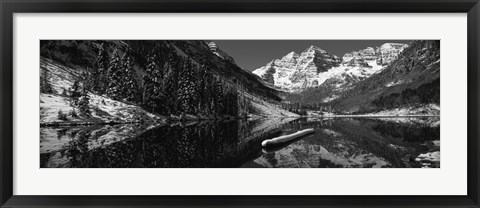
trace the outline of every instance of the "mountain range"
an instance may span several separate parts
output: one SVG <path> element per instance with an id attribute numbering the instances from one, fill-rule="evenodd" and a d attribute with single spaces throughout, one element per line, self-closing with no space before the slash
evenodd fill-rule
<path id="1" fill-rule="evenodd" d="M 311 46 L 300 53 L 292 52 L 281 58 L 273 60 L 264 66 L 251 72 L 261 78 L 266 84 L 283 92 L 281 97 L 287 102 L 310 104 L 328 104 L 343 112 L 365 113 L 381 109 L 408 107 L 429 104 L 439 105 L 440 59 L 440 42 L 436 40 L 415 40 L 408 44 L 398 43 L 386 43 L 376 47 L 370 47 L 357 51 L 353 51 L 345 54 L 340 58 L 316 46 Z M 420 92 L 430 92 L 430 94 Z M 388 100 L 389 104 L 384 104 Z"/>
<path id="2" fill-rule="evenodd" d="M 59 40 L 49 41 L 45 40 L 40 42 L 42 62 L 48 65 L 41 70 L 52 68 L 61 68 L 72 74 L 90 73 L 91 69 L 96 67 L 98 61 L 99 45 L 103 45 L 109 55 L 129 53 L 132 57 L 132 65 L 135 72 L 133 77 L 138 86 L 142 87 L 142 80 L 148 68 L 148 57 L 155 53 L 155 61 L 161 73 L 165 73 L 172 55 L 177 59 L 190 60 L 197 71 L 201 65 L 207 65 L 207 74 L 216 79 L 225 87 L 224 91 L 235 88 L 243 94 L 242 99 L 249 100 L 254 107 L 248 107 L 250 113 L 265 116 L 291 116 L 295 115 L 279 107 L 285 103 L 299 103 L 303 105 L 329 105 L 340 113 L 365 113 L 398 108 L 435 104 L 437 109 L 440 103 L 440 40 L 414 40 L 408 44 L 398 43 L 385 43 L 381 45 L 347 53 L 339 57 L 313 45 L 298 53 L 293 51 L 278 59 L 272 60 L 264 66 L 250 72 L 244 70 L 236 64 L 234 58 L 222 50 L 213 41 L 193 40 L 160 40 L 156 41 L 132 40 L 100 40 L 96 41 L 76 40 Z M 78 77 L 68 81 L 70 84 L 82 80 L 81 76 L 66 76 L 52 71 L 55 80 L 62 81 L 61 77 Z M 55 84 L 57 92 L 64 91 L 71 86 Z M 143 105 L 140 97 L 129 104 Z M 182 66 L 171 66 L 178 69 L 180 78 Z M 102 93 L 97 96 L 108 96 Z"/>
<path id="3" fill-rule="evenodd" d="M 344 54 L 342 58 L 335 55 L 331 54 L 317 46 L 311 46 L 299 54 L 293 51 L 281 58 L 273 60 L 264 66 L 257 69 L 251 72 L 261 77 L 266 82 L 288 92 L 298 92 L 308 88 L 321 86 L 324 82 L 331 82 L 336 79 L 337 87 L 340 87 L 338 81 L 343 81 L 342 85 L 351 84 L 370 76 L 379 71 L 395 59 L 409 45 L 398 43 L 387 43 L 375 48 L 370 47 L 358 51 L 354 51 Z"/>

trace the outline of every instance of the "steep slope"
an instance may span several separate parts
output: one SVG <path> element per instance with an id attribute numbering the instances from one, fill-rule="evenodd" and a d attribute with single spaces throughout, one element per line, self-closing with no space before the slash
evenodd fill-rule
<path id="1" fill-rule="evenodd" d="M 74 116 L 69 113 L 75 111 L 78 115 L 79 108 L 71 106 L 71 98 L 64 93 L 72 87 L 73 83 L 82 79 L 81 75 L 82 69 L 67 67 L 55 61 L 41 57 L 40 70 L 48 72 L 50 82 L 54 90 L 54 93 L 40 93 L 40 124 L 45 126 L 54 125 L 72 125 L 100 123 L 120 123 L 143 122 L 152 123 L 161 122 L 165 119 L 160 116 L 147 112 L 141 108 L 131 103 L 127 103 L 120 101 L 113 100 L 105 96 L 89 93 L 90 101 L 91 117 Z M 58 117 L 59 111 L 66 115 L 66 120 L 60 120 Z"/>
<path id="2" fill-rule="evenodd" d="M 103 46 L 109 55 L 114 53 L 123 54 L 127 51 L 132 55 L 132 64 L 135 71 L 134 78 L 140 87 L 143 81 L 142 76 L 146 73 L 147 61 L 147 57 L 152 54 L 155 54 L 155 60 L 160 71 L 166 65 L 167 61 L 172 60 L 172 52 L 177 59 L 187 59 L 191 60 L 195 68 L 199 68 L 203 64 L 208 64 L 207 73 L 220 80 L 225 87 L 234 88 L 238 86 L 238 90 L 248 94 L 252 103 L 261 116 L 280 116 L 284 115 L 295 116 L 291 113 L 280 108 L 278 102 L 280 99 L 277 95 L 277 91 L 264 85 L 258 77 L 250 73 L 243 70 L 235 64 L 234 59 L 221 50 L 213 43 L 200 40 L 177 41 L 173 40 L 163 41 L 129 40 L 123 41 L 119 40 L 111 41 L 98 40 L 92 41 L 60 40 L 41 40 L 41 52 L 42 60 L 46 60 L 56 62 L 48 66 L 61 66 L 56 67 L 65 71 L 59 71 L 59 75 L 52 78 L 59 82 L 65 82 L 65 80 L 71 80 L 64 86 L 54 87 L 56 92 L 52 94 L 60 94 L 72 84 L 74 80 L 81 81 L 81 74 L 95 68 L 95 64 L 100 47 Z M 141 106 L 142 102 L 141 97 L 129 104 L 136 106 Z M 109 99 L 106 95 L 90 94 L 90 97 L 94 98 L 98 96 Z M 177 65 L 172 66 L 175 71 L 181 68 L 180 62 L 176 62 Z M 72 74 L 72 76 L 66 76 L 66 74 Z M 255 102 L 258 100 L 264 100 L 261 102 Z M 124 101 L 111 99 L 113 101 Z M 67 73 L 64 69 L 68 69 Z"/>
<path id="3" fill-rule="evenodd" d="M 219 76 L 232 83 L 239 83 L 246 87 L 251 93 L 271 99 L 279 101 L 276 90 L 266 86 L 254 75 L 243 70 L 235 64 L 234 59 L 219 48 L 208 43 L 202 40 L 158 40 L 154 41 L 150 40 L 96 40 L 92 41 L 84 40 L 41 40 L 41 56 L 57 61 L 69 67 L 92 68 L 94 67 L 99 45 L 104 44 L 109 54 L 116 50 L 120 53 L 124 53 L 127 49 L 132 54 L 134 66 L 137 72 L 139 81 L 145 70 L 147 62 L 147 56 L 154 51 L 159 67 L 168 60 L 169 49 L 173 47 L 178 56 L 190 58 L 196 64 L 206 62 L 210 65 L 210 72 Z"/>
<path id="4" fill-rule="evenodd" d="M 316 46 L 311 46 L 300 54 L 292 52 L 281 58 L 271 61 L 267 65 L 255 70 L 252 72 L 260 77 L 267 82 L 272 84 L 288 92 L 297 93 L 314 88 L 323 88 L 317 91 L 331 92 L 332 88 L 338 91 L 342 91 L 357 82 L 366 78 L 379 71 L 395 59 L 398 55 L 407 45 L 398 43 L 386 43 L 375 49 L 371 47 L 358 51 L 347 53 L 340 59 L 338 56 L 332 55 Z M 327 102 L 339 96 L 333 94 L 326 96 L 322 99 L 315 102 Z"/>
<path id="5" fill-rule="evenodd" d="M 342 94 L 342 97 L 334 102 L 338 109 L 347 112 L 369 112 L 380 109 L 388 109 L 413 106 L 417 105 L 440 104 L 440 41 L 436 40 L 423 40 L 419 41 L 413 41 L 408 48 L 404 49 L 397 59 L 380 72 L 366 79 L 359 82 L 351 89 Z"/>
<path id="6" fill-rule="evenodd" d="M 198 62 L 207 61 L 211 69 L 212 73 L 216 74 L 231 83 L 240 84 L 245 87 L 251 94 L 277 101 L 280 101 L 276 90 L 266 86 L 258 79 L 258 77 L 242 69 L 234 62 L 232 57 L 227 54 L 217 47 L 216 46 L 214 51 L 205 41 L 195 40 L 188 41 L 169 41 L 173 45 L 183 54 Z"/>
<path id="7" fill-rule="evenodd" d="M 252 73 L 257 75 L 266 81 L 279 87 L 291 91 L 297 91 L 307 87 L 316 86 L 324 81 L 325 76 L 320 75 L 334 67 L 338 67 L 341 62 L 340 58 L 334 55 L 330 54 L 324 50 L 312 45 L 300 54 L 293 52 L 286 55 L 282 58 L 271 61 L 267 65 L 253 71 Z"/>
<path id="8" fill-rule="evenodd" d="M 234 64 L 236 64 L 233 57 L 232 57 L 225 52 L 223 51 L 219 48 L 218 47 L 214 41 L 205 41 L 207 44 L 211 52 L 221 58 L 230 62 Z"/>

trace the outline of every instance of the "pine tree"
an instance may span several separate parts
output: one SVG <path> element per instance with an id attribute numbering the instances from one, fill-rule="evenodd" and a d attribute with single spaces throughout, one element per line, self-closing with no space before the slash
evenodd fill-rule
<path id="1" fill-rule="evenodd" d="M 223 104 L 224 108 L 223 113 L 224 115 L 235 116 L 235 117 L 238 116 L 238 97 L 237 92 L 234 88 L 230 87 L 229 87 L 224 96 L 223 100 Z"/>
<path id="2" fill-rule="evenodd" d="M 79 82 L 78 81 L 74 81 L 73 85 L 70 87 L 69 92 L 70 90 L 71 105 L 75 106 L 76 105 L 78 104 L 78 100 L 81 95 L 80 90 Z"/>
<path id="3" fill-rule="evenodd" d="M 50 82 L 50 78 L 49 71 L 47 69 L 43 69 L 42 74 L 40 81 L 40 89 L 41 93 L 53 93 L 54 91 L 52 86 Z"/>
<path id="4" fill-rule="evenodd" d="M 211 91 L 212 100 L 211 105 L 211 110 L 214 115 L 218 117 L 218 116 L 222 115 L 222 114 L 224 110 L 224 101 L 223 103 L 224 95 L 223 87 L 222 83 L 219 78 L 215 77 L 213 83 Z"/>
<path id="5" fill-rule="evenodd" d="M 149 54 L 147 58 L 147 64 L 146 68 L 145 73 L 142 78 L 143 82 L 142 87 L 143 88 L 142 97 L 143 99 L 142 104 L 145 108 L 150 109 L 151 105 L 151 99 L 153 92 L 152 88 L 153 86 L 153 82 L 151 76 L 152 72 L 156 67 L 156 65 L 153 59 L 152 55 Z"/>
<path id="6" fill-rule="evenodd" d="M 203 112 L 207 117 L 211 118 L 213 115 L 212 107 L 213 99 L 213 78 L 211 74 L 206 74 L 205 78 L 205 85 L 203 94 L 202 98 L 203 106 Z"/>
<path id="7" fill-rule="evenodd" d="M 73 109 L 69 111 L 69 115 L 74 118 L 77 118 L 78 116 L 75 109 L 73 107 Z"/>
<path id="8" fill-rule="evenodd" d="M 122 92 L 123 82 L 122 84 L 123 74 L 122 65 L 120 61 L 120 59 L 116 51 L 112 54 L 110 62 L 107 75 L 109 80 L 106 93 L 111 98 L 116 100 L 120 100 L 123 97 Z"/>
<path id="9" fill-rule="evenodd" d="M 169 55 L 169 57 L 168 62 L 165 64 L 164 69 L 164 85 L 165 99 L 167 111 L 166 113 L 171 114 L 176 114 L 178 113 L 177 108 L 177 90 L 179 74 L 177 69 L 179 60 L 178 62 L 176 55 L 172 51 Z"/>
<path id="10" fill-rule="evenodd" d="M 85 86 L 83 86 L 82 91 L 82 95 L 78 103 L 78 107 L 80 115 L 84 117 L 89 117 L 91 114 L 89 104 L 89 100 L 90 98 L 88 94 L 87 90 Z"/>
<path id="11" fill-rule="evenodd" d="M 92 70 L 91 69 L 87 67 L 87 69 L 86 70 L 81 72 L 80 74 L 81 82 L 84 83 L 84 84 L 87 89 L 91 89 L 91 82 L 90 78 L 91 76 L 90 74 Z"/>
<path id="12" fill-rule="evenodd" d="M 66 114 L 61 111 L 63 110 L 59 110 L 57 116 L 58 119 L 61 120 L 66 121 L 67 119 L 68 121 L 67 116 Z"/>
<path id="13" fill-rule="evenodd" d="M 209 113 L 207 112 L 208 106 L 208 99 L 207 78 L 207 70 L 209 67 L 207 63 L 204 63 L 199 69 L 197 77 L 197 81 L 198 97 L 198 105 L 197 110 L 198 108 L 198 113 L 202 115 L 206 115 Z"/>
<path id="14" fill-rule="evenodd" d="M 161 75 L 160 71 L 157 66 L 156 61 L 156 56 L 151 54 L 147 59 L 147 65 L 145 73 L 143 77 L 143 106 L 148 109 L 149 109 L 153 112 L 163 112 L 163 99 L 164 97 L 162 89 L 163 82 L 163 78 Z"/>
<path id="15" fill-rule="evenodd" d="M 196 75 L 196 73 L 192 65 L 191 60 L 187 58 L 184 63 L 182 71 L 180 75 L 178 90 L 177 91 L 179 104 L 181 109 L 183 113 L 192 114 L 196 114 L 197 100 Z"/>
<path id="16" fill-rule="evenodd" d="M 124 77 L 123 84 L 122 86 L 124 87 L 123 92 L 124 98 L 128 101 L 129 101 L 133 102 L 137 100 L 138 94 L 138 86 L 136 80 L 136 75 L 135 70 L 133 67 L 133 63 L 131 57 L 128 52 L 128 47 L 122 59 L 124 72 L 125 76 Z"/>
<path id="17" fill-rule="evenodd" d="M 95 62 L 94 67 L 91 71 L 89 75 L 89 82 L 88 84 L 91 90 L 96 93 L 101 94 L 105 93 L 105 90 L 108 82 L 107 78 L 108 62 L 109 64 L 108 57 L 108 53 L 103 43 L 99 45 L 99 52 L 98 50 L 97 58 Z"/>

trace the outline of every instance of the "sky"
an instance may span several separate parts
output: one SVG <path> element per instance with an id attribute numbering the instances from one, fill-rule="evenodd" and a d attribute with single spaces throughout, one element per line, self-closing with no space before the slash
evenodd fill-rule
<path id="1" fill-rule="evenodd" d="M 219 48 L 234 58 L 236 63 L 245 70 L 252 71 L 265 65 L 272 60 L 281 58 L 290 52 L 294 51 L 300 54 L 311 45 L 314 45 L 330 53 L 342 57 L 346 52 L 357 51 L 369 47 L 376 47 L 388 42 L 395 43 L 408 43 L 413 40 L 214 40 L 218 47 Z"/>

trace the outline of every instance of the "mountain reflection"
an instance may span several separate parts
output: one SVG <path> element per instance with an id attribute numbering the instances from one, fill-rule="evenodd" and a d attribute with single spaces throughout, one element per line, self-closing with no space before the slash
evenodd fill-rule
<path id="1" fill-rule="evenodd" d="M 235 120 L 220 122 L 206 122 L 180 123 L 155 127 L 145 127 L 133 125 L 63 129 L 54 129 L 42 128 L 43 135 L 57 134 L 56 141 L 46 140 L 47 136 L 42 136 L 41 145 L 41 167 L 118 168 L 232 168 L 238 167 L 251 168 L 271 167 L 292 168 L 352 168 L 391 167 L 395 168 L 414 167 L 440 167 L 439 158 L 434 160 L 418 157 L 422 154 L 439 152 L 440 126 L 438 118 L 417 118 L 413 119 L 401 118 L 379 119 L 342 118 L 332 119 L 284 119 L 245 120 Z M 297 131 L 306 128 L 314 128 L 316 132 L 307 136 L 273 148 L 262 149 L 261 141 Z"/>

